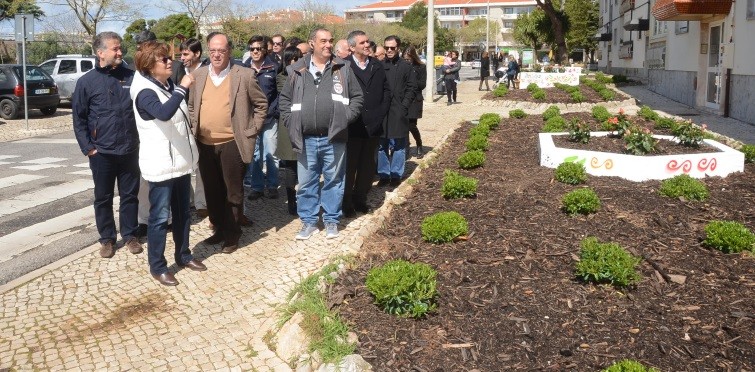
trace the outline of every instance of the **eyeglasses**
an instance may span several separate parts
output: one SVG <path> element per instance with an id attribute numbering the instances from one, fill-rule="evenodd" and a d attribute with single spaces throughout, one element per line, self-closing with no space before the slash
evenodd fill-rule
<path id="1" fill-rule="evenodd" d="M 166 57 L 168 56 L 160 58 L 157 61 L 167 65 L 168 62 L 174 60 L 170 57 Z"/>
<path id="2" fill-rule="evenodd" d="M 251 47 L 248 49 L 252 52 L 258 51 L 262 51 L 264 49 L 260 47 Z"/>
<path id="3" fill-rule="evenodd" d="M 229 51 L 226 49 L 210 49 L 209 52 L 211 55 L 214 54 L 218 54 L 223 55 L 227 53 Z"/>
<path id="4" fill-rule="evenodd" d="M 273 42 L 273 45 L 280 46 L 281 46 L 285 43 L 281 42 Z"/>
<path id="5" fill-rule="evenodd" d="M 315 73 L 316 78 L 314 80 L 315 85 L 319 85 L 322 79 L 322 72 L 319 72 L 319 71 Z"/>
<path id="6" fill-rule="evenodd" d="M 384 49 L 389 50 L 396 50 L 399 48 L 396 46 L 391 46 L 393 47 L 385 46 L 384 45 Z"/>

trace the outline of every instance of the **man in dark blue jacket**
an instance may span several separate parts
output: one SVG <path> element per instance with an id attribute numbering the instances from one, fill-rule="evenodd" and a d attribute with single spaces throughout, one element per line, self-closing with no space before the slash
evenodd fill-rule
<path id="1" fill-rule="evenodd" d="M 135 255 L 143 250 L 136 236 L 139 182 L 140 172 L 138 161 L 139 140 L 129 90 L 135 71 L 126 68 L 122 63 L 121 37 L 113 32 L 102 32 L 96 36 L 93 45 L 98 57 L 98 63 L 96 68 L 82 76 L 77 82 L 72 99 L 73 125 L 76 138 L 83 154 L 88 157 L 93 177 L 95 198 L 94 203 L 96 223 L 100 237 L 100 255 L 104 258 L 113 257 L 116 233 L 113 209 L 114 186 L 117 179 L 120 199 L 119 216 L 120 230 L 125 246 Z"/>
<path id="2" fill-rule="evenodd" d="M 267 98 L 268 104 L 268 112 L 265 119 L 261 135 L 256 142 L 253 162 L 249 166 L 243 183 L 252 189 L 247 199 L 254 200 L 264 196 L 264 189 L 267 188 L 269 198 L 274 199 L 278 197 L 278 159 L 275 155 L 277 146 L 279 110 L 278 105 L 277 74 L 279 67 L 272 57 L 268 55 L 267 40 L 266 36 L 254 35 L 249 40 L 250 58 L 243 64 L 254 70 L 258 84 Z M 263 174 L 263 162 L 266 166 L 267 174 Z"/>

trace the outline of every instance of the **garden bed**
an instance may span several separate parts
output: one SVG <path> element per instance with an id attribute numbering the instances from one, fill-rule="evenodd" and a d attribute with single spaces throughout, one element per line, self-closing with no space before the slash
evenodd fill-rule
<path id="1" fill-rule="evenodd" d="M 563 103 L 568 104 L 575 103 L 568 92 L 557 88 L 541 88 L 546 92 L 546 96 L 544 100 L 535 100 L 530 92 L 525 89 L 515 89 L 511 88 L 507 94 L 501 97 L 497 97 L 491 92 L 484 94 L 481 100 L 504 101 L 529 102 L 540 103 Z M 597 103 L 608 102 L 601 97 L 596 91 L 584 85 L 580 85 L 579 89 L 585 99 L 582 103 Z M 617 91 L 614 101 L 624 101 L 629 97 Z"/>
<path id="2" fill-rule="evenodd" d="M 577 187 L 553 181 L 553 169 L 538 166 L 538 134 L 543 124 L 541 117 L 533 116 L 523 119 L 506 119 L 490 136 L 490 145 L 483 168 L 458 170 L 457 159 L 464 149 L 470 124 L 457 131 L 423 175 L 404 204 L 395 206 L 384 227 L 364 242 L 360 266 L 340 276 L 330 298 L 361 341 L 357 351 L 378 370 L 431 371 L 539 369 L 591 371 L 601 369 L 620 359 L 631 358 L 664 370 L 753 370 L 755 366 L 755 259 L 747 254 L 725 254 L 702 247 L 703 227 L 712 219 L 737 220 L 755 229 L 755 177 L 750 163 L 743 173 L 705 179 L 711 195 L 706 202 L 691 202 L 659 196 L 659 181 L 636 183 L 613 177 L 590 177 L 586 183 L 599 195 L 603 206 L 595 215 L 570 217 L 560 210 L 560 197 Z M 438 271 L 438 312 L 420 320 L 397 318 L 381 311 L 365 288 L 365 274 L 371 268 L 396 257 L 427 263 Z M 587 236 L 618 243 L 634 254 L 648 257 L 639 265 L 642 281 L 623 292 L 609 286 L 585 284 L 575 279 L 574 270 L 580 243 Z M 422 241 L 420 221 L 435 212 L 455 210 L 468 219 L 470 232 L 468 239 L 439 246 Z M 477 198 L 448 201 L 439 194 L 445 168 L 479 179 Z"/>

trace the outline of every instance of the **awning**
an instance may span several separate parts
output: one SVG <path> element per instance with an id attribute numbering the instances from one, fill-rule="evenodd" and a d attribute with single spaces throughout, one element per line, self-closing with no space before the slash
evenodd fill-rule
<path id="1" fill-rule="evenodd" d="M 729 14 L 733 1 L 731 0 L 658 0 L 652 9 L 652 13 L 659 21 L 696 21 L 711 15 L 724 15 Z"/>

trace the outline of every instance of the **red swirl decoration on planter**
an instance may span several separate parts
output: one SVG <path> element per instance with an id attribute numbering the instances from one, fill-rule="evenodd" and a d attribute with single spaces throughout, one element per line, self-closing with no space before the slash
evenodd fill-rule
<path id="1" fill-rule="evenodd" d="M 676 160 L 670 160 L 667 165 L 667 169 L 671 171 L 676 171 L 680 169 L 685 173 L 689 173 L 689 172 L 692 168 L 692 163 L 690 160 L 686 160 L 681 163 L 681 164 Z"/>
<path id="2" fill-rule="evenodd" d="M 591 160 L 590 164 L 592 168 L 600 168 L 604 166 L 605 166 L 606 170 L 608 170 L 612 169 L 613 165 L 613 161 L 611 159 L 607 159 L 601 163 L 599 163 L 599 159 L 595 157 L 594 156 Z"/>
<path id="3" fill-rule="evenodd" d="M 710 171 L 714 171 L 715 170 L 717 165 L 717 161 L 716 158 L 711 158 L 710 160 L 703 158 L 698 163 L 697 167 L 699 171 L 705 171 L 709 169 Z"/>

